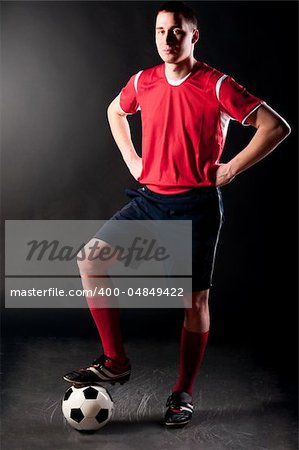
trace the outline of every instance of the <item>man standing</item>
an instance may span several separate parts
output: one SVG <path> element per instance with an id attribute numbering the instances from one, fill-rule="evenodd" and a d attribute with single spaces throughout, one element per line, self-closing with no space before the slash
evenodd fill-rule
<path id="1" fill-rule="evenodd" d="M 113 216 L 111 220 L 158 219 L 192 219 L 192 308 L 185 308 L 180 347 L 180 374 L 166 403 L 165 426 L 185 426 L 190 420 L 193 412 L 192 394 L 194 381 L 201 364 L 209 335 L 210 323 L 208 302 L 216 248 L 222 220 L 222 209 L 220 187 L 230 183 L 234 178 L 270 153 L 291 132 L 288 124 L 264 102 L 247 91 L 232 78 L 194 58 L 194 47 L 199 38 L 197 20 L 191 8 L 182 2 L 167 2 L 159 8 L 156 19 L 156 45 L 163 64 L 135 73 L 108 108 L 108 118 L 113 136 L 127 166 L 134 178 L 142 184 L 142 188 L 130 191 L 131 202 Z M 104 354 L 88 367 L 71 372 L 64 377 L 67 381 L 85 384 L 96 382 L 124 382 L 129 379 L 131 368 L 123 346 L 120 329 L 119 310 L 115 308 L 96 308 L 95 299 L 87 298 L 88 304 L 98 329 L 102 342 Z M 249 144 L 224 165 L 219 162 L 223 149 L 230 120 L 236 120 L 245 125 L 252 125 L 257 130 Z M 87 275 L 95 272 L 105 276 L 111 262 L 94 262 L 86 259 L 78 262 L 84 289 L 91 289 L 95 286 L 110 286 L 109 278 L 97 279 Z M 142 126 L 142 159 L 138 156 L 132 141 L 127 116 L 141 110 Z M 113 238 L 108 224 L 102 227 L 84 249 L 87 257 L 90 248 L 96 243 L 99 253 L 103 247 L 113 247 Z"/>

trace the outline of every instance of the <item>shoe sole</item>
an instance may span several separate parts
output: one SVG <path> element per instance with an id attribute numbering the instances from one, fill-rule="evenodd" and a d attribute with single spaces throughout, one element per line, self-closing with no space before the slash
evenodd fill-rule
<path id="1" fill-rule="evenodd" d="M 103 383 L 108 383 L 112 385 L 114 385 L 118 382 L 121 386 L 122 385 L 128 381 L 129 381 L 130 376 L 127 376 L 122 378 L 113 380 L 114 379 L 108 380 L 103 380 L 99 379 L 98 381 L 80 382 L 77 382 L 73 380 L 68 379 L 67 377 L 63 377 L 64 380 L 70 383 L 75 386 L 86 386 L 94 384 L 99 385 L 100 385 Z"/>
<path id="2" fill-rule="evenodd" d="M 185 422 L 179 423 L 172 423 L 164 422 L 164 425 L 167 427 L 176 428 L 180 428 L 186 426 L 190 421 L 190 420 Z"/>

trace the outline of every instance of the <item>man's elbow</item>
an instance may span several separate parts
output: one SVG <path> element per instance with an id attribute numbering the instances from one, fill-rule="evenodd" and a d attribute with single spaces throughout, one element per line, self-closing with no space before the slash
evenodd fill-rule
<path id="1" fill-rule="evenodd" d="M 278 137 L 282 140 L 286 138 L 291 132 L 291 128 L 290 126 L 284 119 L 280 118 L 279 122 L 276 126 L 276 131 L 278 135 Z"/>
<path id="2" fill-rule="evenodd" d="M 263 106 L 257 110 L 257 129 L 260 126 L 266 130 L 272 135 L 276 136 L 279 141 L 284 139 L 290 134 L 291 130 L 290 126 L 284 118 L 280 116 L 277 112 L 267 105 L 268 106 Z"/>
<path id="3" fill-rule="evenodd" d="M 281 117 L 277 115 L 274 117 L 272 117 L 272 122 L 273 123 L 269 124 L 272 131 L 276 135 L 278 140 L 281 141 L 285 139 L 291 132 L 291 128 L 289 124 Z"/>
<path id="4" fill-rule="evenodd" d="M 114 106 L 113 101 L 112 101 L 107 108 L 107 114 L 108 118 L 112 115 L 115 109 Z"/>
<path id="5" fill-rule="evenodd" d="M 107 115 L 108 121 L 110 125 L 110 126 L 117 117 L 118 116 L 116 110 L 115 105 L 113 100 L 108 107 L 107 110 Z"/>
<path id="6" fill-rule="evenodd" d="M 113 117 L 122 116 L 126 116 L 127 114 L 121 109 L 119 101 L 119 97 L 116 97 L 109 105 L 107 109 L 107 113 L 108 119 Z"/>

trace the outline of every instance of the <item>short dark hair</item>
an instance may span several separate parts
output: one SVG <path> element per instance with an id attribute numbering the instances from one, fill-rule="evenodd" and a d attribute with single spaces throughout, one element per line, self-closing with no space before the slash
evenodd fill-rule
<path id="1" fill-rule="evenodd" d="M 198 21 L 195 13 L 192 8 L 188 6 L 185 2 L 179 1 L 168 1 L 161 4 L 162 5 L 158 8 L 157 13 L 157 14 L 162 11 L 178 13 L 180 14 L 190 23 L 196 28 L 198 27 Z"/>

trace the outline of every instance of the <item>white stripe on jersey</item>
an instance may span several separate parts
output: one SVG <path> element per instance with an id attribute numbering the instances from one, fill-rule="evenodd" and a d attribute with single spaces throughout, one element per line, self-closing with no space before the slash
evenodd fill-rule
<path id="1" fill-rule="evenodd" d="M 222 111 L 220 113 L 220 122 L 222 133 L 223 138 L 223 142 L 225 142 L 226 137 L 230 120 L 231 120 L 231 117 L 227 114 Z"/>
<path id="2" fill-rule="evenodd" d="M 135 77 L 134 82 L 134 87 L 137 94 L 138 92 L 138 81 L 140 76 L 143 71 L 144 70 L 142 70 L 138 72 Z M 140 106 L 139 104 L 137 108 L 136 112 L 137 111 L 141 110 Z"/>
<path id="3" fill-rule="evenodd" d="M 221 76 L 218 80 L 216 84 L 216 96 L 219 102 L 219 100 L 220 88 L 222 83 L 227 77 L 228 76 L 224 74 L 224 75 Z"/>
<path id="4" fill-rule="evenodd" d="M 226 137 L 230 120 L 234 120 L 233 118 L 226 113 L 222 111 L 220 113 L 220 122 L 222 133 L 223 138 L 223 142 L 225 142 Z M 220 100 L 220 89 L 223 81 L 227 78 L 227 74 L 223 74 L 218 80 L 216 84 L 216 96 L 218 100 L 219 102 Z"/>
<path id="5" fill-rule="evenodd" d="M 135 77 L 134 82 L 134 86 L 136 93 L 138 93 L 137 84 L 138 86 L 138 81 L 140 76 L 143 71 L 144 70 L 142 70 L 138 72 Z"/>

